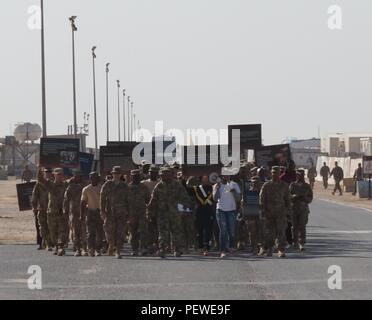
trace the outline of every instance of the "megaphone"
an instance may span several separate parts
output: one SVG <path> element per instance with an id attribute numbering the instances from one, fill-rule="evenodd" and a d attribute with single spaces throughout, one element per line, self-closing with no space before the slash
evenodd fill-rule
<path id="1" fill-rule="evenodd" d="M 209 179 L 210 183 L 213 184 L 220 183 L 221 181 L 221 180 L 218 173 L 214 172 L 210 174 Z"/>

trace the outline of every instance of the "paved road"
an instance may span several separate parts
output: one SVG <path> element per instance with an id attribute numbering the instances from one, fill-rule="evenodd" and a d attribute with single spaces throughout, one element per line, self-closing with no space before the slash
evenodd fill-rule
<path id="1" fill-rule="evenodd" d="M 0 299 L 166 299 L 338 299 L 372 299 L 372 212 L 318 200 L 313 204 L 310 221 L 308 251 L 304 254 L 291 252 L 285 260 L 274 258 L 255 258 L 246 253 L 220 261 L 217 256 L 205 258 L 194 255 L 164 260 L 156 258 L 137 258 L 127 257 L 121 261 L 109 257 L 93 258 L 86 257 L 76 258 L 69 252 L 69 257 L 62 258 L 53 256 L 49 253 L 36 251 L 33 246 L 0 246 Z M 42 268 L 43 290 L 28 290 L 27 285 L 27 270 L 30 265 L 38 265 Z M 329 290 L 328 285 L 328 267 L 335 264 L 342 268 L 342 290 Z"/>

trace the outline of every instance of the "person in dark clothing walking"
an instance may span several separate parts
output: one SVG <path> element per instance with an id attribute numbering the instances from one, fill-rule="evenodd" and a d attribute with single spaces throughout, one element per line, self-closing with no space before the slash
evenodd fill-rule
<path id="1" fill-rule="evenodd" d="M 197 206 L 196 213 L 196 220 L 197 238 L 198 248 L 202 251 L 204 256 L 207 256 L 210 249 L 210 244 L 212 236 L 215 212 L 215 205 L 213 201 L 213 187 L 210 185 L 208 176 L 203 176 L 200 186 L 194 186 L 193 189 L 195 196 Z"/>
<path id="2" fill-rule="evenodd" d="M 363 170 L 361 162 L 360 164 L 359 162 L 358 167 L 355 171 L 353 178 L 355 183 L 355 187 L 354 189 L 353 196 L 355 196 L 357 192 L 357 189 L 358 181 L 363 181 Z"/>
<path id="3" fill-rule="evenodd" d="M 280 176 L 280 180 L 286 182 L 289 186 L 291 183 L 296 181 L 296 166 L 294 161 L 290 160 L 286 169 L 285 173 Z M 290 215 L 288 215 L 288 224 L 285 234 L 286 232 L 286 238 L 289 245 L 293 245 L 292 223 Z"/>

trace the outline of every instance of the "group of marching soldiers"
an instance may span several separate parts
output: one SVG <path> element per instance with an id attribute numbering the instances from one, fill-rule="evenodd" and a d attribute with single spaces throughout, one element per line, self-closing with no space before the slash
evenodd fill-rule
<path id="1" fill-rule="evenodd" d="M 75 256 L 99 256 L 106 254 L 121 259 L 124 243 L 129 242 L 132 250 L 132 256 L 143 255 L 156 255 L 164 259 L 169 252 L 176 257 L 195 249 L 206 257 L 213 248 L 219 248 L 222 257 L 249 246 L 253 254 L 271 256 L 274 249 L 278 250 L 278 257 L 285 257 L 285 248 L 292 245 L 301 251 L 305 250 L 306 235 L 309 207 L 313 197 L 312 188 L 305 181 L 305 174 L 303 170 L 296 170 L 292 162 L 285 169 L 275 166 L 268 169 L 255 167 L 253 163 L 243 163 L 239 173 L 233 176 L 224 175 L 212 181 L 211 176 L 187 177 L 177 163 L 160 167 L 143 163 L 139 168 L 130 172 L 130 176 L 124 175 L 120 167 L 116 166 L 102 178 L 95 172 L 90 173 L 88 183 L 80 171 L 75 171 L 72 178 L 66 179 L 63 169 L 40 169 L 32 198 L 33 211 L 37 216 L 42 242 L 40 249 L 48 250 L 59 256 L 64 256 L 71 240 Z M 227 206 L 232 206 L 230 211 L 222 211 Z"/>

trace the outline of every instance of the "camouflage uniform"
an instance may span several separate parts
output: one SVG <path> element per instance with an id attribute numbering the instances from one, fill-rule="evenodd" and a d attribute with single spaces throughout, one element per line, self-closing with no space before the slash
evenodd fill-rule
<path id="1" fill-rule="evenodd" d="M 34 188 L 32 195 L 32 206 L 34 211 L 37 216 L 40 232 L 41 238 L 42 236 L 44 246 L 48 245 L 48 247 L 52 247 L 53 245 L 50 239 L 47 219 L 48 203 L 49 195 L 47 190 L 44 185 L 39 182 L 37 182 Z"/>
<path id="2" fill-rule="evenodd" d="M 148 247 L 150 247 L 151 251 L 155 251 L 158 247 L 157 243 L 158 241 L 157 219 L 157 215 L 156 208 L 151 209 L 147 208 L 146 211 L 147 224 Z M 142 181 L 141 184 L 142 184 L 148 189 L 150 198 L 155 187 L 159 182 L 158 180 L 156 181 L 151 181 L 149 178 L 148 180 Z"/>
<path id="3" fill-rule="evenodd" d="M 342 189 L 340 184 L 344 177 L 343 169 L 341 167 L 337 166 L 338 167 L 334 167 L 331 172 L 330 175 L 331 176 L 333 175 L 335 182 L 335 187 L 333 193 L 334 195 L 336 191 L 339 191 L 340 195 L 342 195 Z"/>
<path id="4" fill-rule="evenodd" d="M 309 184 L 302 182 L 294 182 L 289 186 L 289 191 L 293 205 L 292 206 L 292 216 L 293 232 L 294 244 L 303 246 L 306 242 L 306 225 L 308 222 L 309 209 L 309 205 L 313 199 L 313 192 Z"/>
<path id="5" fill-rule="evenodd" d="M 156 206 L 157 217 L 157 221 L 159 236 L 158 240 L 159 242 L 159 248 L 164 251 L 168 241 L 168 234 L 170 233 L 173 246 L 176 252 L 179 252 L 180 248 L 184 247 L 182 236 L 181 221 L 180 215 L 177 209 L 177 205 L 180 203 L 185 204 L 189 204 L 189 198 L 183 187 L 176 181 L 165 182 L 161 181 L 156 186 L 154 190 L 148 207 L 152 210 Z"/>
<path id="6" fill-rule="evenodd" d="M 128 219 L 129 231 L 133 253 L 137 254 L 139 250 L 144 251 L 146 248 L 148 242 L 147 235 L 146 207 L 150 197 L 150 194 L 148 188 L 142 184 L 136 184 L 130 183 L 128 187 Z"/>
<path id="7" fill-rule="evenodd" d="M 125 182 L 121 181 L 117 184 L 113 181 L 107 181 L 103 186 L 101 192 L 101 215 L 104 222 L 104 230 L 106 235 L 106 239 L 109 243 L 109 247 L 116 247 L 117 253 L 122 248 L 124 231 L 128 213 L 128 187 Z"/>
<path id="8" fill-rule="evenodd" d="M 63 211 L 63 207 L 64 195 L 66 190 L 68 186 L 68 182 L 59 182 L 45 181 L 41 183 L 46 189 L 49 193 L 48 211 L 47 218 L 49 233 L 51 242 L 56 245 L 62 250 L 68 243 L 69 231 L 68 216 Z"/>
<path id="9" fill-rule="evenodd" d="M 284 252 L 286 244 L 286 237 L 285 232 L 287 225 L 287 215 L 290 210 L 289 185 L 282 181 L 277 182 L 269 181 L 264 184 L 260 193 L 260 206 L 262 210 L 262 215 L 264 219 L 264 239 L 265 244 L 264 246 L 266 250 L 272 250 L 276 238 L 278 241 L 278 250 Z"/>
<path id="10" fill-rule="evenodd" d="M 322 176 L 323 181 L 323 185 L 326 190 L 328 187 L 328 182 L 330 171 L 329 167 L 327 166 L 323 166 L 320 171 L 320 175 Z"/>
<path id="11" fill-rule="evenodd" d="M 81 220 L 80 208 L 82 192 L 84 185 L 81 183 L 71 182 L 67 188 L 64 197 L 64 211 L 66 215 L 70 217 L 70 226 L 72 233 L 72 239 L 75 250 L 79 250 L 83 249 L 87 252 L 86 231 L 86 226 Z"/>
<path id="12" fill-rule="evenodd" d="M 312 189 L 314 188 L 315 180 L 315 179 L 317 175 L 317 171 L 315 167 L 313 166 L 311 167 L 310 167 L 308 171 L 307 176 L 309 180 L 310 185 Z"/>

